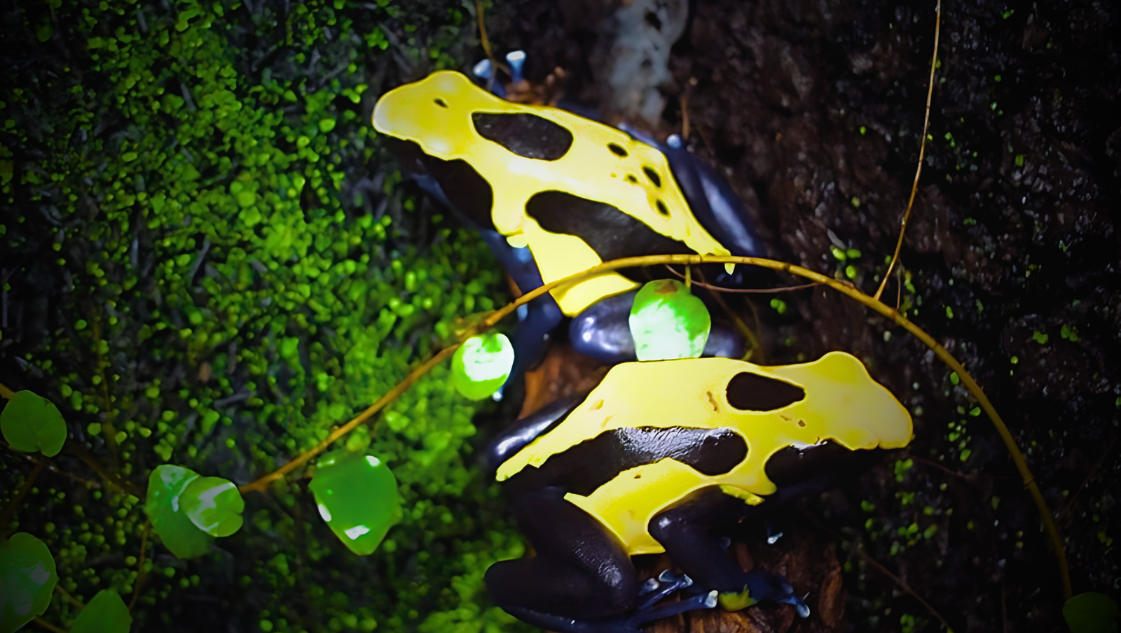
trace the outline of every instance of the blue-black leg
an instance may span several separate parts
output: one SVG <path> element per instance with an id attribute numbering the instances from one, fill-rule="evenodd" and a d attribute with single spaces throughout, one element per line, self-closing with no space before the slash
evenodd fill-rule
<path id="1" fill-rule="evenodd" d="M 519 324 L 514 334 L 512 342 L 515 355 L 514 365 L 506 382 L 494 395 L 498 401 L 511 383 L 542 360 L 547 350 L 551 334 L 560 324 L 564 316 L 556 301 L 549 293 L 527 303 L 525 313 L 519 312 Z M 523 293 L 528 292 L 543 285 L 540 273 L 529 249 L 512 247 L 502 235 L 492 230 L 479 230 L 481 237 Z"/>
<path id="2" fill-rule="evenodd" d="M 607 365 L 613 365 L 637 360 L 634 341 L 629 328 L 629 316 L 637 290 L 606 298 L 594 304 L 572 319 L 569 328 L 569 339 L 575 351 Z M 742 358 L 746 350 L 746 340 L 743 334 L 729 322 L 715 318 L 702 356 L 709 357 Z"/>
<path id="3" fill-rule="evenodd" d="M 718 488 L 709 488 L 699 492 L 686 501 L 655 516 L 649 526 L 651 535 L 662 545 L 673 560 L 702 588 L 713 589 L 730 596 L 748 591 L 741 604 L 745 606 L 764 600 L 790 604 L 796 607 L 803 618 L 809 614 L 808 606 L 794 593 L 789 582 L 781 576 L 760 570 L 745 572 L 731 559 L 716 537 L 709 534 L 708 528 L 737 514 L 747 514 L 743 501 L 722 493 Z"/>
<path id="4" fill-rule="evenodd" d="M 489 442 L 485 450 L 486 462 L 491 471 L 495 471 L 508 459 L 530 444 L 540 435 L 560 422 L 586 398 L 588 392 L 580 392 L 560 399 L 548 404 L 539 410 L 514 422 L 503 430 Z"/>
<path id="5" fill-rule="evenodd" d="M 492 599 L 499 606 L 528 623 L 561 631 L 594 631 L 588 628 L 557 627 L 558 620 L 590 620 L 606 618 L 631 611 L 639 601 L 639 584 L 636 571 L 626 551 L 595 518 L 564 499 L 565 489 L 558 487 L 547 487 L 526 492 L 511 499 L 511 505 L 518 525 L 536 549 L 536 557 L 496 563 L 487 570 L 485 580 Z"/>

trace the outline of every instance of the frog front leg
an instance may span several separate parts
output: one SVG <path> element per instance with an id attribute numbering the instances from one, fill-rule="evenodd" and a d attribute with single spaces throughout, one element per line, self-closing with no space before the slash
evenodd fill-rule
<path id="1" fill-rule="evenodd" d="M 629 316 L 637 291 L 631 291 L 600 300 L 573 318 L 569 326 L 569 339 L 575 351 L 606 365 L 613 365 L 637 360 L 634 340 L 630 331 Z M 746 351 L 746 339 L 739 330 L 726 320 L 714 318 L 702 356 L 707 357 L 742 358 Z"/>
<path id="2" fill-rule="evenodd" d="M 551 334 L 565 317 L 551 294 L 546 294 L 526 304 L 518 313 L 519 323 L 513 335 L 514 363 L 506 382 L 495 394 L 494 398 L 499 401 L 509 385 L 523 373 L 537 365 L 543 358 L 548 348 Z M 521 292 L 526 293 L 541 286 L 543 281 L 529 248 L 515 248 L 497 231 L 486 229 L 478 229 L 482 238 L 516 284 Z"/>
<path id="3" fill-rule="evenodd" d="M 721 606 L 730 610 L 745 608 L 763 600 L 793 605 L 801 617 L 809 616 L 809 608 L 794 592 L 789 582 L 782 576 L 761 570 L 744 571 L 733 561 L 717 539 L 707 531 L 712 526 L 738 516 L 743 517 L 754 513 L 754 508 L 712 486 L 699 491 L 683 502 L 656 515 L 649 524 L 649 533 L 662 545 L 673 560 L 699 587 L 719 591 Z"/>

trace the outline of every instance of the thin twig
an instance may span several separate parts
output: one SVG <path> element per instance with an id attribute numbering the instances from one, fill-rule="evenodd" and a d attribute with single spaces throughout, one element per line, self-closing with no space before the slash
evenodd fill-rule
<path id="1" fill-rule="evenodd" d="M 151 522 L 146 522 L 142 535 L 140 550 L 140 556 L 138 560 L 138 574 L 133 594 L 127 609 L 131 612 L 138 600 L 142 584 L 146 577 L 146 575 L 144 567 L 147 541 L 151 527 Z"/>
<path id="2" fill-rule="evenodd" d="M 512 77 L 510 69 L 504 64 L 496 60 L 492 51 L 485 27 L 484 12 L 482 4 L 482 0 L 476 0 L 476 6 L 477 20 L 480 33 L 480 42 L 488 59 L 491 63 L 492 69 L 491 77 L 488 80 L 487 88 L 490 89 L 497 77 L 497 70 L 501 68 L 506 74 Z"/>
<path id="3" fill-rule="evenodd" d="M 14 392 L 6 386 L 0 382 L 0 395 L 5 399 L 11 400 L 15 396 L 15 392 Z"/>
<path id="4" fill-rule="evenodd" d="M 1101 466 L 1105 459 L 1110 453 L 1116 444 L 1118 439 L 1121 435 L 1115 435 L 1110 441 L 1100 457 L 1090 468 L 1084 480 L 1074 495 L 1067 500 L 1057 514 L 1057 520 L 1061 522 L 1073 506 L 1074 502 Z"/>
<path id="5" fill-rule="evenodd" d="M 910 458 L 919 463 L 921 463 L 940 470 L 952 476 L 963 478 L 967 477 L 965 474 L 951 470 L 931 460 L 917 456 L 912 455 Z"/>
<path id="6" fill-rule="evenodd" d="M 64 629 L 51 623 L 39 616 L 36 616 L 32 619 L 35 623 L 44 628 L 55 633 L 69 633 Z"/>
<path id="7" fill-rule="evenodd" d="M 733 310 L 728 305 L 721 294 L 708 288 L 707 280 L 705 279 L 702 268 L 697 267 L 697 271 L 700 281 L 695 283 L 700 287 L 705 288 L 732 321 L 735 326 L 744 335 L 751 347 L 745 354 L 744 360 L 748 360 L 758 353 L 757 360 L 761 363 L 765 362 L 763 350 L 755 334 Z M 667 266 L 670 271 L 676 273 L 672 268 Z"/>
<path id="8" fill-rule="evenodd" d="M 129 481 L 110 471 L 93 457 L 83 445 L 71 439 L 67 441 L 64 447 L 65 451 L 75 456 L 105 480 L 111 487 L 115 487 L 127 493 L 142 499 L 146 498 L 145 492 Z"/>
<path id="9" fill-rule="evenodd" d="M 903 580 L 894 574 L 889 570 L 864 551 L 863 547 L 858 547 L 856 551 L 861 557 L 894 582 L 907 593 L 920 602 L 927 611 L 940 621 L 947 630 L 952 630 L 952 628 L 937 610 L 928 603 Z"/>
<path id="10" fill-rule="evenodd" d="M 46 465 L 47 458 L 41 456 L 37 461 L 34 467 L 27 476 L 23 484 L 8 504 L 0 514 L 0 533 L 6 533 L 9 523 L 14 517 L 16 512 L 33 486 L 38 476 Z"/>
<path id="11" fill-rule="evenodd" d="M 1064 601 L 1072 595 L 1069 572 L 1063 542 L 1048 506 L 1009 429 L 977 383 L 956 358 L 928 334 L 897 311 L 848 284 L 793 264 L 755 257 L 692 255 L 653 255 L 620 259 L 603 263 L 578 273 L 547 283 L 526 293 L 515 301 L 492 313 L 482 322 L 468 331 L 468 335 L 489 328 L 521 306 L 559 287 L 572 285 L 617 269 L 668 264 L 693 265 L 726 263 L 752 265 L 796 275 L 827 286 L 855 300 L 894 322 L 920 340 L 952 371 L 958 374 L 961 382 L 978 402 L 997 430 L 1037 508 L 1044 528 L 1051 539 L 1059 569 Z M 332 432 L 327 439 L 279 469 L 241 488 L 242 493 L 251 490 L 263 491 L 269 482 L 278 479 L 324 450 L 333 442 L 358 426 L 402 393 L 426 372 L 456 351 L 458 343 L 443 350 L 408 376 L 388 394 L 346 425 Z"/>
<path id="12" fill-rule="evenodd" d="M 100 483 L 86 479 L 60 469 L 48 462 L 46 469 L 51 472 L 71 479 L 88 487 L 98 489 L 102 487 Z M 0 442 L 0 445 L 27 461 L 33 463 L 37 462 L 37 458 L 32 455 L 17 450 L 13 448 L 5 442 Z"/>
<path id="13" fill-rule="evenodd" d="M 748 289 L 736 288 L 727 288 L 708 284 L 703 281 L 693 281 L 692 284 L 714 292 L 734 294 L 775 294 L 783 292 L 792 291 L 815 287 L 822 284 L 816 283 L 812 283 L 776 288 L 752 288 Z M 682 279 L 687 278 L 683 274 L 675 270 L 670 265 L 664 266 L 673 274 Z"/>
<path id="14" fill-rule="evenodd" d="M 101 335 L 100 314 L 95 308 L 91 308 L 92 329 L 97 357 L 97 369 L 101 384 L 102 399 L 106 417 L 103 426 L 102 436 L 113 458 L 114 470 L 116 466 L 118 447 L 116 439 L 116 431 L 114 423 L 114 417 L 108 382 L 108 376 L 105 370 L 107 363 L 101 350 L 103 339 Z"/>
<path id="15" fill-rule="evenodd" d="M 66 590 L 62 587 L 61 583 L 55 583 L 55 590 L 60 593 L 75 606 L 80 610 L 84 609 L 84 605 L 71 594 Z"/>
<path id="16" fill-rule="evenodd" d="M 933 54 L 930 71 L 930 75 L 918 164 L 911 192 L 902 223 L 893 257 L 880 285 L 873 298 L 879 301 L 899 257 L 906 229 L 921 175 L 929 123 L 930 110 L 938 53 L 938 47 L 940 32 L 941 2 L 936 3 L 936 23 Z"/>

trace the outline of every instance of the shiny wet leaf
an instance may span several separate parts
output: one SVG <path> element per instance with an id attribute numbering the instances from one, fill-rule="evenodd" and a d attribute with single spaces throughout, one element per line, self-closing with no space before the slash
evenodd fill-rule
<path id="1" fill-rule="evenodd" d="M 376 457 L 344 450 L 328 453 L 318 464 L 310 486 L 317 503 L 319 513 L 336 536 L 355 554 L 368 555 L 374 552 L 390 528 L 400 520 L 401 512 L 396 480 L 389 468 Z"/>
<path id="2" fill-rule="evenodd" d="M 500 333 L 489 333 L 468 338 L 456 351 L 452 360 L 452 382 L 457 391 L 466 398 L 473 400 L 481 400 L 489 397 L 503 385 L 509 375 L 514 361 L 514 353 L 512 345 L 508 338 Z"/>
<path id="3" fill-rule="evenodd" d="M 188 559 L 206 554 L 209 550 L 213 537 L 197 527 L 188 515 L 183 503 L 182 496 L 188 485 L 200 477 L 193 471 L 176 465 L 162 465 L 151 471 L 145 508 L 154 530 L 169 550 L 176 556 L 182 559 Z"/>
<path id="4" fill-rule="evenodd" d="M 44 613 L 49 605 L 54 588 L 58 580 L 55 561 L 48 547 L 40 539 L 23 532 L 15 534 L 0 546 L 0 633 L 10 633 L 18 629 L 38 615 Z"/>
<path id="5" fill-rule="evenodd" d="M 1063 609 L 1063 614 L 1071 633 L 1117 633 L 1119 629 L 1117 619 L 1121 615 L 1117 602 L 1111 598 L 1099 592 L 1085 592 L 1074 596 L 1065 603 Z"/>
<path id="6" fill-rule="evenodd" d="M 641 361 L 647 361 L 701 357 L 711 328 L 711 318 L 707 309 L 701 300 L 693 295 L 685 285 L 675 280 L 657 280 L 645 284 L 636 294 L 629 318 L 630 330 L 635 342 L 636 357 Z"/>
<path id="7" fill-rule="evenodd" d="M 193 524 L 207 534 L 217 537 L 227 537 L 238 531 L 243 522 L 242 513 L 244 509 L 244 501 L 236 486 L 228 480 L 216 477 L 199 477 L 187 484 L 181 496 L 181 506 Z"/>
<path id="8" fill-rule="evenodd" d="M 132 623 L 132 619 L 128 609 L 118 592 L 112 588 L 101 591 L 84 607 L 71 628 L 70 633 L 128 633 Z"/>
<path id="9" fill-rule="evenodd" d="M 9 400 L 0 414 L 0 429 L 5 440 L 16 450 L 27 452 L 41 451 L 46 457 L 51 457 L 59 453 L 67 438 L 67 427 L 58 408 L 50 401 L 29 391 L 19 391 Z"/>

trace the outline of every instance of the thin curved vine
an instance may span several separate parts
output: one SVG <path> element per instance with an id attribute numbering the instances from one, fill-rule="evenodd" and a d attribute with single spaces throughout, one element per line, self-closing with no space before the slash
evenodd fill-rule
<path id="1" fill-rule="evenodd" d="M 1041 516 L 1044 529 L 1050 536 L 1059 568 L 1064 600 L 1071 598 L 1072 591 L 1063 542 L 1048 506 L 1011 433 L 983 391 L 958 360 L 928 334 L 893 308 L 847 284 L 797 265 L 763 258 L 727 256 L 680 255 L 655 255 L 620 259 L 603 263 L 587 270 L 543 285 L 522 295 L 513 302 L 494 312 L 466 332 L 461 341 L 496 324 L 519 307 L 556 288 L 622 268 L 663 265 L 738 264 L 752 265 L 792 274 L 817 282 L 845 295 L 888 318 L 927 345 L 960 379 L 989 417 L 1009 452 L 1025 486 L 1029 491 Z M 444 349 L 415 369 L 401 382 L 376 402 L 346 424 L 332 431 L 327 438 L 276 470 L 240 488 L 243 493 L 251 491 L 264 492 L 267 486 L 324 451 L 328 446 L 365 422 L 403 393 L 415 382 L 439 363 L 453 354 L 461 343 L 456 343 Z"/>

